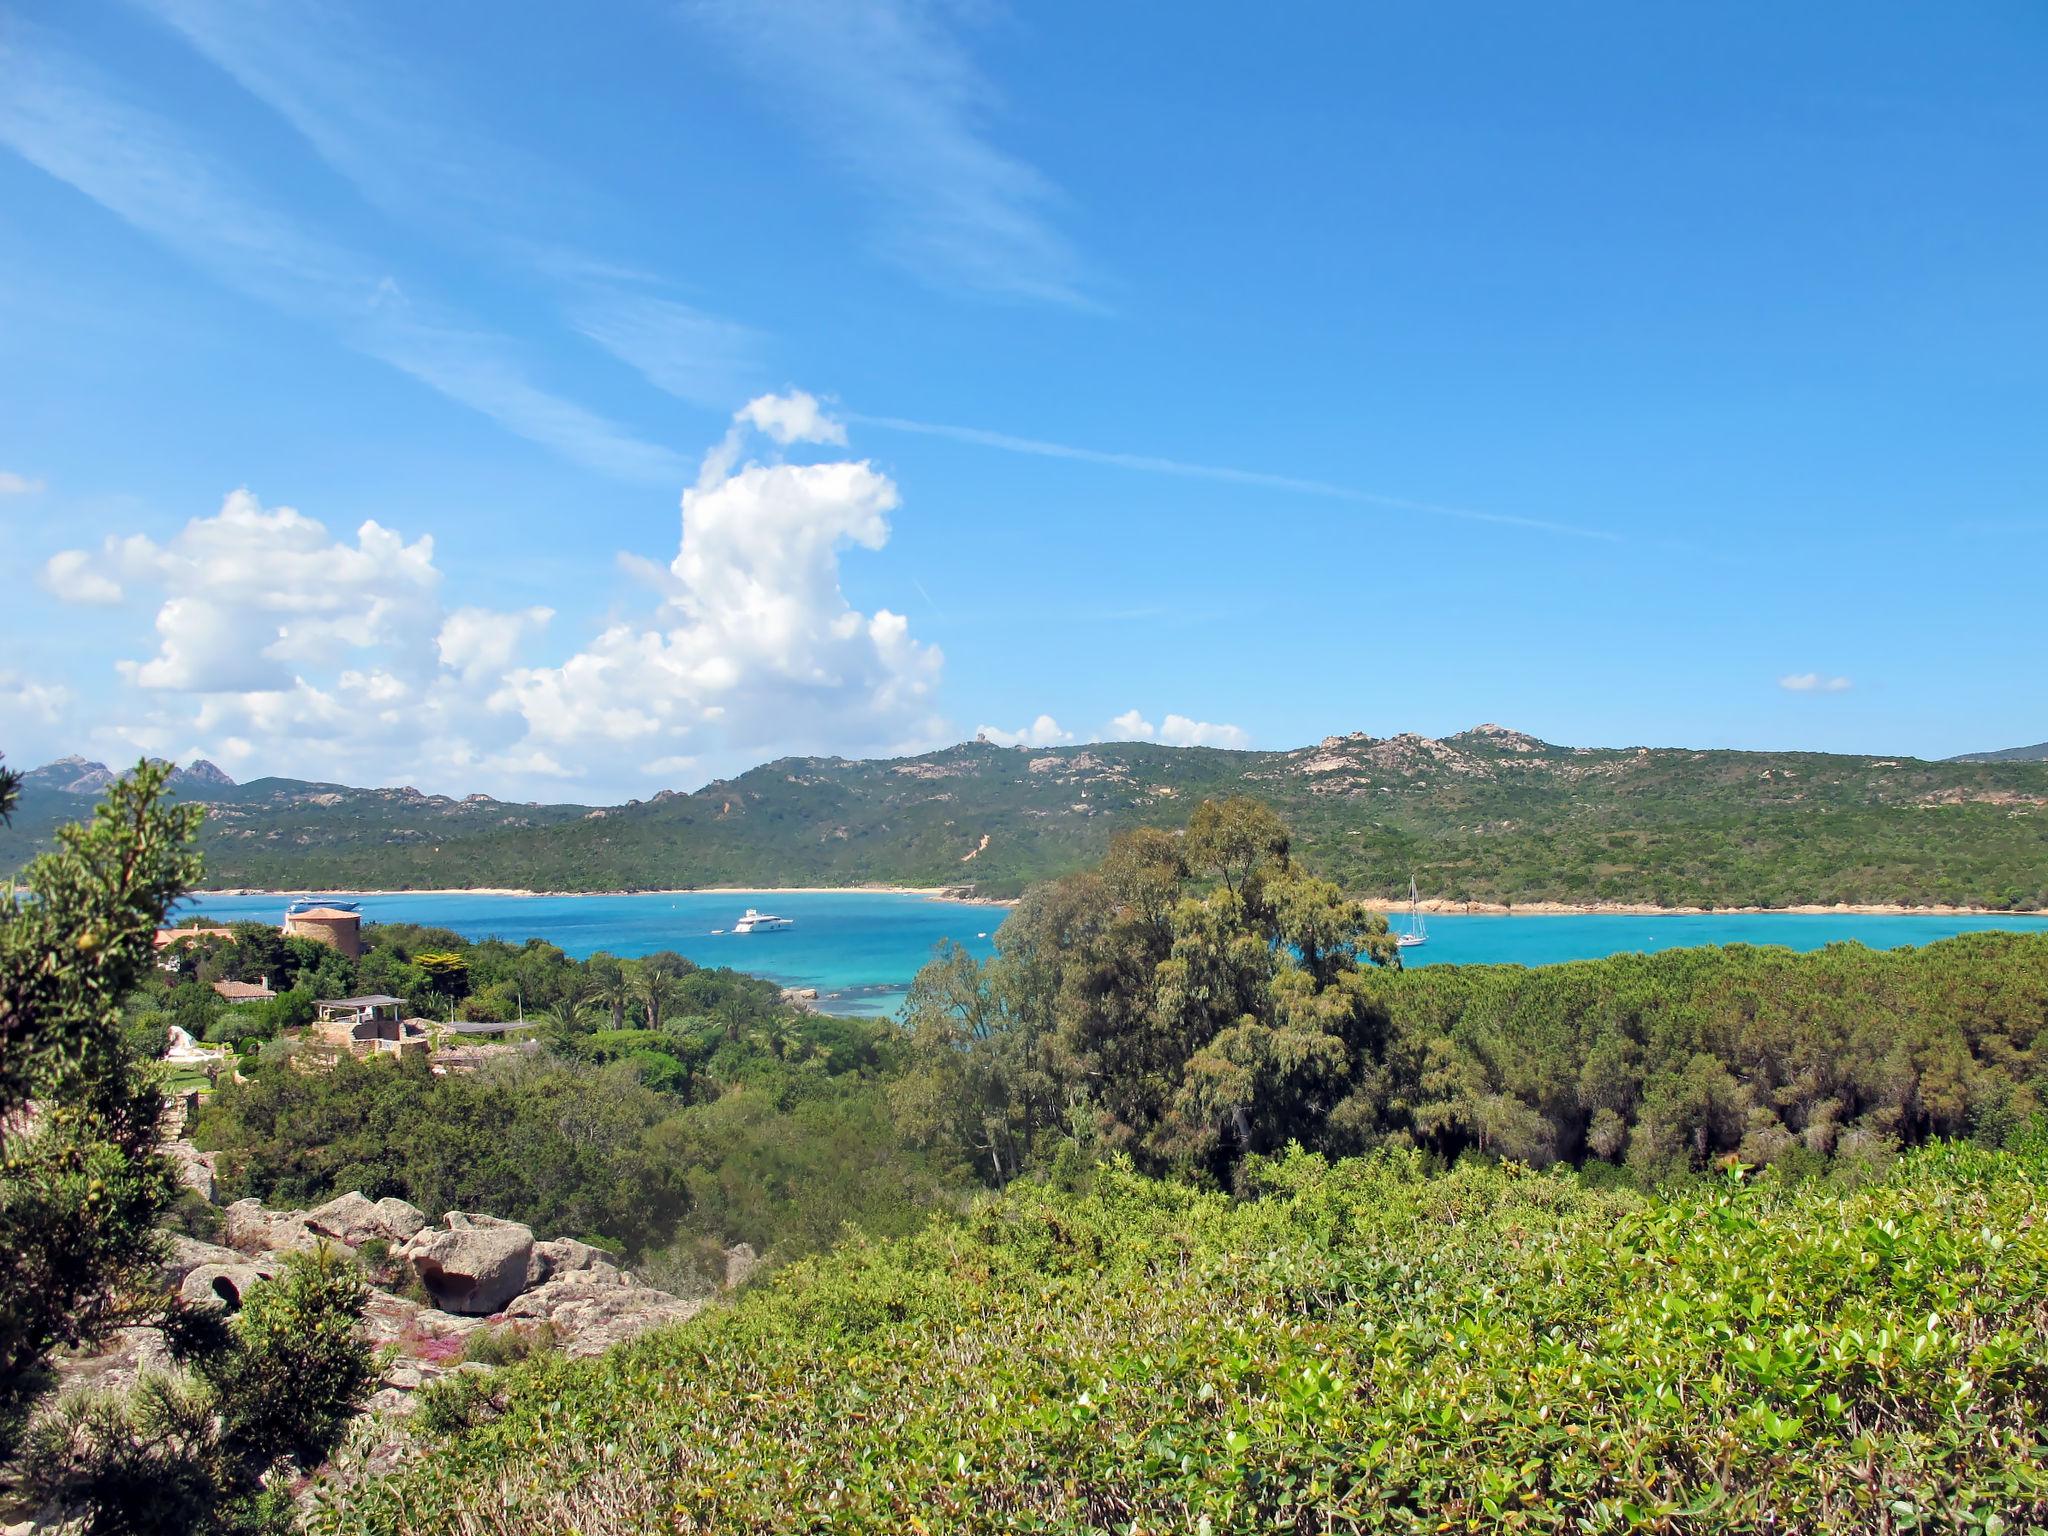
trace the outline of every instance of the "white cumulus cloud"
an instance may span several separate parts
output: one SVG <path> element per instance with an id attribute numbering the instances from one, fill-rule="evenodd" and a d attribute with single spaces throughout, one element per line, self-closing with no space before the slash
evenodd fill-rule
<path id="1" fill-rule="evenodd" d="M 553 617 L 553 610 L 541 605 L 508 613 L 479 607 L 462 607 L 446 615 L 435 641 L 440 663 L 473 679 L 504 670 L 511 662 L 525 634 L 545 627 Z"/>
<path id="2" fill-rule="evenodd" d="M 869 463 L 836 454 L 820 462 L 788 462 L 783 449 L 843 441 L 844 430 L 807 394 L 750 400 L 682 496 L 678 544 L 666 565 L 626 553 L 620 560 L 653 589 L 640 614 L 616 613 L 598 632 L 533 658 L 556 617 L 549 607 L 449 606 L 431 536 L 408 537 L 369 519 L 345 537 L 291 507 L 267 507 L 245 489 L 163 542 L 137 535 L 61 552 L 44 567 L 43 582 L 68 601 L 116 605 L 152 643 L 117 666 L 132 692 L 102 739 L 140 750 L 197 749 L 263 772 L 362 783 L 414 782 L 444 790 L 534 788 L 588 798 L 620 798 L 682 774 L 736 771 L 770 756 L 808 752 L 871 755 L 924 750 L 946 738 L 936 699 L 944 659 L 899 612 L 855 609 L 840 581 L 844 557 L 885 548 L 898 487 Z"/>
<path id="3" fill-rule="evenodd" d="M 74 699 L 71 690 L 60 684 L 42 684 L 11 671 L 0 670 L 0 718 L 24 718 L 47 724 L 56 723 Z"/>
<path id="4" fill-rule="evenodd" d="M 1251 744 L 1249 734 L 1237 725 L 1202 721 L 1170 712 L 1157 727 L 1136 708 L 1112 718 L 1104 732 L 1104 740 L 1157 740 L 1167 745 L 1184 747 L 1201 746 L 1243 750 Z"/>
<path id="5" fill-rule="evenodd" d="M 1007 730 L 990 724 L 977 727 L 977 736 L 999 746 L 1047 747 L 1068 744 L 1076 740 L 1072 733 L 1063 730 L 1050 714 L 1040 714 L 1029 724 L 1017 730 Z"/>
<path id="6" fill-rule="evenodd" d="M 785 395 L 766 394 L 751 400 L 741 409 L 737 418 L 765 434 L 778 444 L 787 445 L 799 442 L 845 446 L 847 438 L 843 424 L 825 414 L 818 400 L 807 392 L 797 390 Z"/>
<path id="7" fill-rule="evenodd" d="M 896 485 L 866 462 L 843 460 L 810 464 L 739 462 L 750 425 L 779 443 L 841 441 L 844 431 L 806 394 L 754 399 L 736 415 L 733 432 L 708 456 L 698 483 L 683 494 L 681 545 L 660 582 L 664 600 L 652 622 L 615 622 L 582 650 L 556 666 L 513 669 L 491 703 L 522 718 L 535 740 L 639 743 L 652 763 L 699 757 L 708 749 L 877 751 L 927 739 L 937 727 L 932 713 L 942 662 L 938 649 L 912 639 L 906 617 L 881 608 L 868 615 L 852 609 L 841 587 L 839 561 L 846 548 L 880 550 L 888 540 L 888 515 L 899 501 Z"/>
<path id="8" fill-rule="evenodd" d="M 1846 692 L 1854 686 L 1850 678 L 1843 676 L 1828 676 L 1815 672 L 1782 676 L 1778 679 L 1779 686 L 1786 691 L 1805 693 L 1825 692 L 1830 693 Z"/>
<path id="9" fill-rule="evenodd" d="M 15 472 L 0 471 L 0 496 L 33 495 L 44 489 L 44 482 L 39 479 L 31 479 Z"/>
<path id="10" fill-rule="evenodd" d="M 93 556 L 82 550 L 65 550 L 53 555 L 45 564 L 40 575 L 41 585 L 63 601 L 91 605 L 113 605 L 122 601 L 124 594 L 118 582 L 94 566 Z"/>
<path id="11" fill-rule="evenodd" d="M 432 539 L 410 542 L 370 519 L 358 527 L 354 544 L 332 538 L 325 526 L 289 507 L 267 509 L 246 489 L 231 493 L 214 516 L 194 519 L 166 544 L 140 536 L 106 540 L 100 551 L 64 550 L 44 567 L 44 584 L 68 601 L 118 603 L 128 591 L 159 590 L 164 594 L 156 615 L 157 655 L 123 664 L 126 675 L 141 688 L 202 693 L 288 689 L 300 667 L 379 646 L 408 651 L 422 630 L 430 634 L 437 617 Z"/>

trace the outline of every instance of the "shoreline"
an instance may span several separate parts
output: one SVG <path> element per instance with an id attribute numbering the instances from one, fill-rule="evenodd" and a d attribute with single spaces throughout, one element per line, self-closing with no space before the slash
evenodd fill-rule
<path id="1" fill-rule="evenodd" d="M 2048 918 L 2048 909 L 2011 909 L 1943 904 L 1911 905 L 1888 903 L 1807 903 L 1768 907 L 1757 905 L 1717 906 L 1660 906 L 1655 904 L 1618 902 L 1570 903 L 1539 901 L 1512 904 L 1477 901 L 1463 902 L 1440 898 L 1424 898 L 1415 905 L 1426 915 L 1517 916 L 1753 916 L 1800 915 Z M 1408 911 L 1408 903 L 1401 899 L 1362 898 L 1367 906 L 1391 916 Z"/>
<path id="2" fill-rule="evenodd" d="M 1508 916 L 1704 916 L 1803 915 L 2048 918 L 2048 909 L 2006 909 L 1947 904 L 1915 905 L 1888 903 L 1795 904 L 1778 907 L 1751 905 L 1707 907 L 1620 902 L 1573 903 L 1546 901 L 1511 903 L 1453 900 L 1432 896 L 1416 904 L 1427 915 Z M 901 895 L 971 906 L 1011 907 L 1016 899 L 978 896 L 967 886 L 912 886 L 866 882 L 832 886 L 720 886 L 634 890 L 567 891 L 501 887 L 412 888 L 345 890 L 329 888 L 327 893 L 339 897 L 441 896 L 495 896 L 525 898 L 735 895 L 805 895 L 878 894 Z M 306 888 L 287 890 L 263 888 L 224 888 L 192 891 L 186 897 L 275 897 L 287 899 L 306 894 Z M 1408 903 L 1398 898 L 1362 897 L 1365 906 L 1393 916 L 1406 911 Z"/>
<path id="3" fill-rule="evenodd" d="M 645 889 L 559 890 L 499 887 L 366 888 L 304 887 L 285 889 L 239 887 L 198 889 L 187 892 L 185 899 L 209 897 L 271 897 L 294 900 L 315 891 L 338 898 L 413 896 L 490 896 L 526 898 L 736 895 L 886 894 L 911 896 L 966 905 L 1013 906 L 1013 900 L 972 895 L 968 886 L 908 886 L 873 883 L 832 886 L 723 886 Z"/>

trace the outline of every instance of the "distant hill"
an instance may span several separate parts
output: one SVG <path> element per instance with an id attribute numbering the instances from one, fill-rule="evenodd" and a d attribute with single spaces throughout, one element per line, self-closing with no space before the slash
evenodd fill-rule
<path id="1" fill-rule="evenodd" d="M 2017 747 L 1987 752 L 1961 755 L 1947 760 L 1955 762 L 2029 762 L 2048 761 L 2048 741 L 2029 746 Z"/>
<path id="2" fill-rule="evenodd" d="M 121 776 L 105 765 L 72 754 L 23 774 L 23 786 L 74 794 L 98 795 Z M 171 784 L 182 789 L 233 789 L 237 782 L 211 761 L 199 759 L 188 766 L 172 767 Z"/>
<path id="3" fill-rule="evenodd" d="M 1248 792 L 1272 803 L 1295 827 L 1298 851 L 1316 868 L 1361 895 L 1403 894 L 1412 871 L 1426 895 L 1475 901 L 1639 901 L 1670 905 L 1779 905 L 1850 902 L 2048 907 L 2048 764 L 1937 762 L 1821 754 L 1562 747 L 1495 725 L 1447 737 L 1340 735 L 1292 751 L 1260 752 L 1123 743 L 1036 750 L 971 743 L 897 760 L 784 759 L 699 789 L 611 807 L 524 804 L 269 778 L 235 786 L 196 782 L 188 769 L 179 792 L 210 808 L 203 840 L 209 886 L 291 889 L 508 887 L 575 890 L 878 883 L 963 886 L 999 896 L 1092 861 L 1121 827 L 1180 824 L 1201 797 Z M 67 763 L 30 775 L 13 831 L 0 831 L 0 869 L 15 866 L 89 805 L 89 790 L 55 790 L 52 779 L 84 784 L 98 765 Z"/>

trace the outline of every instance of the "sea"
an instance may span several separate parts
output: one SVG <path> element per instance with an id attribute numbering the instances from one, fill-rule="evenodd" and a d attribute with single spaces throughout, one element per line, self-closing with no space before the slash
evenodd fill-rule
<path id="1" fill-rule="evenodd" d="M 578 959 L 600 950 L 626 958 L 671 949 L 706 967 L 729 966 L 792 988 L 816 989 L 820 1008 L 839 1013 L 892 1016 L 901 1009 L 913 974 L 949 939 L 981 959 L 990 955 L 1005 908 L 895 892 L 757 892 L 523 896 L 438 892 L 374 894 L 316 893 L 360 903 L 365 922 L 404 921 L 446 928 L 469 938 L 546 939 Z M 1965 932 L 1985 930 L 2048 932 L 2048 916 L 1734 914 L 1428 915 L 1428 944 L 1403 951 L 1406 966 L 1503 962 L 1531 965 L 1698 945 L 1744 943 L 1810 950 L 1843 940 L 1884 948 L 1924 944 Z M 281 921 L 286 899 L 280 896 L 197 894 L 178 913 L 220 920 Z M 749 906 L 792 919 L 786 930 L 735 935 L 731 927 Z"/>

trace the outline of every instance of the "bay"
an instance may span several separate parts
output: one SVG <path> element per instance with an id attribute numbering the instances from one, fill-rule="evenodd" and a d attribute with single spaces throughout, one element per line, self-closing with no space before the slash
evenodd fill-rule
<path id="1" fill-rule="evenodd" d="M 325 894 L 360 902 L 365 922 L 404 921 L 446 928 L 469 938 L 546 939 L 579 959 L 601 949 L 625 958 L 670 949 L 706 966 L 725 966 L 765 977 L 785 987 L 817 988 L 820 1006 L 832 1012 L 885 1015 L 900 1009 L 911 977 L 944 940 L 957 942 L 981 959 L 994 952 L 994 932 L 1007 909 L 896 891 L 762 891 L 531 896 L 456 892 Z M 1807 951 L 1845 940 L 1883 948 L 1924 944 L 1965 932 L 1991 929 L 2048 932 L 2048 918 L 2037 915 L 1703 914 L 1431 915 L 1427 945 L 1403 951 L 1404 964 L 1515 963 L 1529 965 L 1710 944 L 1773 944 Z M 188 899 L 180 911 L 220 920 L 281 921 L 285 897 L 203 894 Z M 731 925 L 749 905 L 793 919 L 790 930 L 741 935 Z"/>

